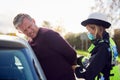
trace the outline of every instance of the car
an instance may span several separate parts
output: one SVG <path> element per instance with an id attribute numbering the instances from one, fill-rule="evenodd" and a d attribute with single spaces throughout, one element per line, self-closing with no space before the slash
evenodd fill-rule
<path id="1" fill-rule="evenodd" d="M 27 41 L 27 40 L 24 39 L 16 36 L 4 35 L 0 35 L 0 80 L 47 80 L 43 70 L 42 69 L 42 68 L 39 61 L 38 60 L 34 52 Z"/>

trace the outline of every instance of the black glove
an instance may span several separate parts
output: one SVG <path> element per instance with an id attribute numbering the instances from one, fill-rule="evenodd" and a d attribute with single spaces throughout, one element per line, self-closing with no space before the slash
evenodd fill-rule
<path id="1" fill-rule="evenodd" d="M 76 67 L 75 70 L 75 74 L 77 78 L 84 78 L 84 74 L 83 69 L 82 67 Z"/>
<path id="2" fill-rule="evenodd" d="M 77 58 L 77 63 L 78 65 L 82 65 L 82 60 L 84 57 L 85 56 L 81 56 Z"/>
<path id="3" fill-rule="evenodd" d="M 81 66 L 82 68 L 86 69 L 86 67 L 87 67 L 89 63 L 89 59 L 87 57 L 81 56 L 77 58 L 77 64 Z"/>
<path id="4" fill-rule="evenodd" d="M 81 68 L 85 68 L 85 67 L 82 62 L 82 60 L 84 57 L 85 56 L 81 56 L 77 58 L 77 64 L 81 66 Z"/>

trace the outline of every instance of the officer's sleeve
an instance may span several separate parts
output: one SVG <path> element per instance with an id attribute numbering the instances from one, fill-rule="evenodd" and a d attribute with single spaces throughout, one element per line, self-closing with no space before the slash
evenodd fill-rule
<path id="1" fill-rule="evenodd" d="M 106 64 L 108 60 L 109 51 L 108 50 L 108 45 L 104 43 L 100 44 L 100 45 L 97 50 L 95 55 L 94 56 L 94 57 L 91 61 L 90 65 L 87 67 L 85 76 L 87 80 L 92 80 L 99 74 Z M 87 79 L 88 78 L 90 79 Z"/>

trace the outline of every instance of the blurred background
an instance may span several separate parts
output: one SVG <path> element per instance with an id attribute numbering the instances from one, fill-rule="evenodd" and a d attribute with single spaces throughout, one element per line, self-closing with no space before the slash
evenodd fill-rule
<path id="1" fill-rule="evenodd" d="M 25 38 L 26 38 L 24 35 L 17 32 L 13 25 L 13 18 L 19 13 L 26 13 L 28 14 L 35 19 L 36 22 L 39 27 L 44 27 L 52 29 L 56 31 L 67 40 L 74 49 L 75 49 L 79 56 L 80 55 L 87 56 L 90 54 L 87 52 L 88 46 L 89 48 L 90 43 L 89 39 L 88 39 L 86 34 L 87 32 L 85 28 L 80 24 L 83 20 L 87 19 L 88 15 L 93 12 L 98 12 L 105 13 L 108 17 L 109 21 L 113 24 L 112 25 L 107 31 L 111 34 L 109 35 L 114 39 L 116 43 L 118 48 L 119 55 L 120 57 L 120 0 L 0 0 L 0 34 L 6 34 L 15 36 L 19 36 Z M 118 58 L 119 60 L 119 65 L 120 63 L 120 58 Z M 80 78 L 79 80 L 81 80 Z"/>
<path id="2" fill-rule="evenodd" d="M 15 29 L 12 22 L 13 22 L 13 18 L 19 13 L 26 13 L 30 15 L 35 19 L 38 26 L 41 27 L 46 27 L 54 30 L 60 33 L 71 45 L 78 53 L 79 54 L 87 56 L 87 50 L 90 44 L 90 42 L 87 37 L 86 33 L 87 33 L 86 29 L 80 24 L 83 20 L 87 19 L 88 15 L 93 12 L 98 12 L 105 13 L 108 17 L 109 20 L 112 24 L 111 29 L 110 27 L 107 31 L 111 34 L 109 35 L 114 39 L 117 44 L 119 53 L 120 53 L 120 12 L 120 0 L 0 0 L 0 34 L 19 35 L 20 35 Z M 83 52 L 86 51 L 85 53 Z"/>

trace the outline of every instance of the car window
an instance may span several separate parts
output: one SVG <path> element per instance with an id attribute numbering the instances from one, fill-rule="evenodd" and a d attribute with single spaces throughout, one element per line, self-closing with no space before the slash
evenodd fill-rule
<path id="1" fill-rule="evenodd" d="M 5 49 L 1 50 L 0 51 L 0 80 L 6 79 L 4 80 L 8 79 L 13 80 L 34 80 L 33 74 L 31 73 L 33 73 L 30 65 L 27 59 L 27 58 L 24 53 L 20 50 Z"/>

